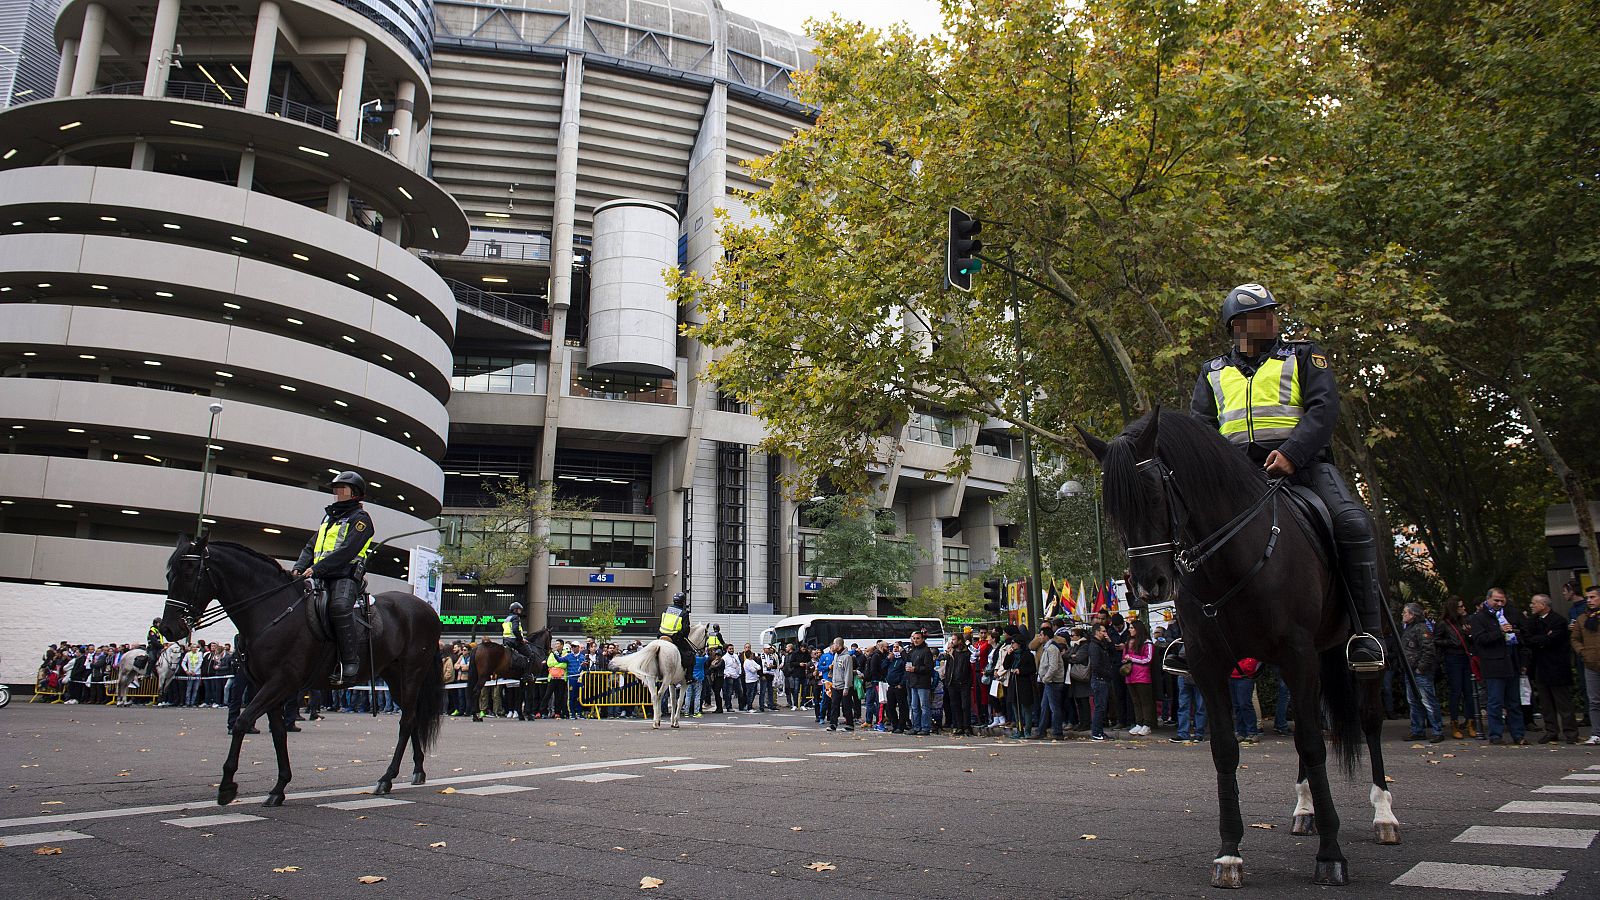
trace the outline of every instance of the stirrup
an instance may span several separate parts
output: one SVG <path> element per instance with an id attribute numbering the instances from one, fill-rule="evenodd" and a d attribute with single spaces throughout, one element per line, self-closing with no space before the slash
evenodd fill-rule
<path id="1" fill-rule="evenodd" d="M 1169 644 L 1163 659 L 1163 669 L 1166 673 L 1178 676 L 1189 676 L 1190 672 L 1182 648 L 1184 639 L 1180 638 Z"/>
<path id="2" fill-rule="evenodd" d="M 1357 632 L 1347 640 L 1345 651 L 1347 666 L 1351 672 L 1359 676 L 1372 677 L 1380 674 L 1386 669 L 1386 655 L 1382 641 L 1372 634 L 1365 632 Z M 1351 655 L 1358 641 L 1370 642 L 1377 651 L 1377 660 L 1368 659 L 1357 661 Z"/>

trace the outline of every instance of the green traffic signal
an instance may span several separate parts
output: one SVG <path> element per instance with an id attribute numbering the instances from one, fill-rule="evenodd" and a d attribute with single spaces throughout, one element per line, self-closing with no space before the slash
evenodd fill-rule
<path id="1" fill-rule="evenodd" d="M 981 270 L 982 264 L 978 256 L 984 247 L 977 237 L 983 227 L 979 220 L 958 208 L 952 207 L 949 212 L 949 226 L 947 242 L 947 260 L 946 281 L 949 286 L 965 291 L 971 291 L 971 276 Z"/>

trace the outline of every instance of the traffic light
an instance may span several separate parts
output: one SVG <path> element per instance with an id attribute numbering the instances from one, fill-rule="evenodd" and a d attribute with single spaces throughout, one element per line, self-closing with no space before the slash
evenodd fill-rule
<path id="1" fill-rule="evenodd" d="M 981 231 L 981 222 L 958 208 L 952 207 L 949 212 L 949 229 L 947 245 L 947 265 L 946 280 L 949 285 L 963 291 L 971 291 L 971 276 L 982 269 L 982 261 L 977 258 L 983 246 L 977 236 Z"/>
<path id="2" fill-rule="evenodd" d="M 983 584 L 985 601 L 984 608 L 996 614 L 997 618 L 1005 612 L 1002 596 L 1004 582 L 1000 580 L 985 580 Z"/>

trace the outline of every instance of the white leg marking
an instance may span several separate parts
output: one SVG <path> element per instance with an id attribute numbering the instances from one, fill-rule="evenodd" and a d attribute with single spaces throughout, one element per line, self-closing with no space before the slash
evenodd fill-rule
<path id="1" fill-rule="evenodd" d="M 1314 813 L 1314 806 L 1310 787 L 1308 781 L 1301 781 L 1296 784 L 1296 805 L 1292 815 L 1309 815 Z"/>
<path id="2" fill-rule="evenodd" d="M 1380 825 L 1384 824 L 1395 825 L 1400 825 L 1392 810 L 1392 795 L 1390 791 L 1381 789 L 1376 785 L 1372 785 L 1370 791 L 1370 799 L 1375 811 L 1374 825 Z"/>
<path id="3" fill-rule="evenodd" d="M 1242 865 L 1243 861 L 1241 856 L 1221 856 L 1214 859 L 1214 864 L 1219 865 Z"/>

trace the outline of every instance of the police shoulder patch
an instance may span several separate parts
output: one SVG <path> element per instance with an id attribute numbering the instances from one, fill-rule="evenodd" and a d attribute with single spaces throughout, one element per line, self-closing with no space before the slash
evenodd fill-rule
<path id="1" fill-rule="evenodd" d="M 366 522 L 362 520 L 359 520 L 354 523 L 355 530 L 360 531 L 364 531 L 367 526 Z"/>
<path id="2" fill-rule="evenodd" d="M 1209 368 L 1214 371 L 1222 369 L 1224 365 L 1224 359 L 1220 357 L 1210 360 Z"/>
<path id="3" fill-rule="evenodd" d="M 1314 366 L 1325 369 L 1328 368 L 1328 360 L 1326 356 L 1322 354 L 1310 354 L 1310 360 Z"/>

